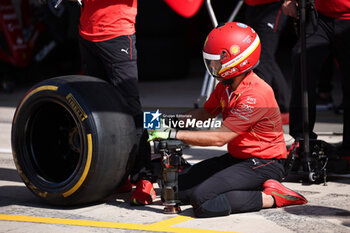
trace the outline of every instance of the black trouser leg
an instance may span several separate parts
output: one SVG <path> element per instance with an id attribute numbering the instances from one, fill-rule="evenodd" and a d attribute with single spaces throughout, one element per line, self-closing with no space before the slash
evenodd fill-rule
<path id="1" fill-rule="evenodd" d="M 331 47 L 329 31 L 332 31 L 327 23 L 319 19 L 319 24 L 317 29 L 315 32 L 311 22 L 307 22 L 306 29 L 306 76 L 307 80 L 303 81 L 307 84 L 309 117 L 309 130 L 310 138 L 316 138 L 317 136 L 313 131 L 316 118 L 316 89 L 318 80 L 322 75 L 322 67 L 331 64 L 325 64 L 330 55 Z M 293 50 L 293 64 L 294 76 L 292 85 L 292 95 L 290 109 L 290 122 L 289 127 L 291 136 L 295 137 L 303 137 L 303 110 L 304 112 L 302 100 L 303 90 L 301 90 L 301 78 L 300 57 L 301 53 L 300 48 L 300 40 L 295 46 Z"/>
<path id="2" fill-rule="evenodd" d="M 261 188 L 263 183 L 268 179 L 282 180 L 284 173 L 284 167 L 276 160 L 267 160 L 254 158 L 243 160 L 234 159 L 230 154 L 225 155 L 207 160 L 193 166 L 186 171 L 179 178 L 180 199 L 190 197 L 190 202 L 193 207 L 197 217 L 209 217 L 226 215 L 232 213 L 261 210 L 262 206 L 262 199 Z M 182 188 L 192 186 L 192 189 L 184 189 Z"/>
<path id="3" fill-rule="evenodd" d="M 350 45 L 349 41 L 350 37 L 350 19 L 334 19 L 334 23 L 335 43 L 334 41 L 336 59 L 338 59 L 340 70 L 342 74 L 343 93 L 344 109 L 344 113 L 343 117 L 344 121 L 343 130 L 343 144 L 342 142 L 343 149 L 349 153 L 350 151 L 350 90 L 349 92 L 350 84 Z"/>
<path id="4" fill-rule="evenodd" d="M 260 63 L 254 70 L 255 73 L 271 86 L 275 94 L 276 99 L 282 113 L 283 112 L 289 112 L 290 96 L 290 91 L 285 78 L 276 60 L 276 54 L 280 39 L 281 33 L 287 22 L 287 17 L 281 10 L 281 2 L 275 2 L 273 3 L 263 4 L 255 6 L 246 6 L 246 23 L 254 29 L 259 36 L 261 43 L 261 48 Z"/>
<path id="5" fill-rule="evenodd" d="M 150 143 L 146 140 L 148 140 L 148 134 L 147 130 L 143 129 L 143 120 L 142 122 L 143 116 L 141 115 L 136 117 L 135 118 L 136 129 L 137 139 L 137 152 L 135 160 L 130 176 L 130 181 L 135 184 L 140 180 L 143 179 L 148 180 L 152 182 L 157 178 L 153 177 L 153 171 L 151 163 L 151 150 Z"/>
<path id="6" fill-rule="evenodd" d="M 180 189 L 179 196 L 180 200 L 186 202 L 190 201 L 193 190 L 201 183 L 216 173 L 225 168 L 229 166 L 236 161 L 241 161 L 239 160 L 235 160 L 230 154 L 225 154 L 225 155 L 204 160 L 190 167 L 186 167 L 179 175 L 179 180 L 178 178 L 179 186 L 179 191 Z"/>
<path id="7" fill-rule="evenodd" d="M 131 158 L 130 163 L 134 165 L 131 169 L 131 181 L 134 183 L 141 179 L 152 180 L 151 155 L 150 145 L 147 141 L 148 137 L 147 131 L 143 129 L 143 114 L 139 98 L 138 83 L 137 58 L 136 47 L 135 48 L 136 39 L 135 35 L 117 37 L 110 40 L 99 42 L 91 42 L 80 38 L 80 45 L 82 57 L 83 70 L 84 74 L 94 76 L 105 80 L 112 84 L 116 90 L 121 94 L 128 108 L 128 112 L 133 116 L 136 128 L 136 146 L 135 159 Z"/>
<path id="8" fill-rule="evenodd" d="M 96 49 L 94 43 L 86 40 L 80 37 L 79 38 L 79 44 L 81 57 L 82 69 L 83 74 L 95 77 L 108 81 L 107 78 L 107 73 L 104 67 L 103 62 L 97 55 L 96 57 Z"/>

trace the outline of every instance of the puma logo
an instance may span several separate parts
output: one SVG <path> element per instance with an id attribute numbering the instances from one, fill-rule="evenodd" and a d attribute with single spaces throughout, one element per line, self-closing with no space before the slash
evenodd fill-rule
<path id="1" fill-rule="evenodd" d="M 266 23 L 268 24 L 266 25 L 272 29 L 274 29 L 274 24 L 270 23 Z"/>
<path id="2" fill-rule="evenodd" d="M 257 166 L 257 163 L 253 158 L 252 160 L 255 166 L 256 164 Z"/>
<path id="3" fill-rule="evenodd" d="M 126 53 L 127 55 L 128 53 L 128 49 L 121 49 L 121 51 Z"/>

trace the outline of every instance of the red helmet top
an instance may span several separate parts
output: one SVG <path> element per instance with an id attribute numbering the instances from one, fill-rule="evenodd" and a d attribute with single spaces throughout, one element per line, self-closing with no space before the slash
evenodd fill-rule
<path id="1" fill-rule="evenodd" d="M 254 68 L 258 64 L 261 48 L 260 40 L 256 32 L 250 27 L 242 23 L 235 22 L 231 22 L 217 27 L 210 32 L 205 42 L 203 50 L 203 56 L 206 67 L 209 73 L 215 77 L 219 77 L 225 79 L 229 79 L 237 76 Z"/>

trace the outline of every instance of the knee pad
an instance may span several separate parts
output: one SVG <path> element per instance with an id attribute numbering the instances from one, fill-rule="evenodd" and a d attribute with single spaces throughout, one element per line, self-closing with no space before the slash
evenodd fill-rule
<path id="1" fill-rule="evenodd" d="M 195 215 L 197 217 L 211 217 L 226 216 L 230 214 L 231 213 L 231 209 L 230 204 L 227 198 L 224 194 L 221 194 L 213 199 L 211 199 L 206 201 L 202 204 L 197 207 L 193 206 Z"/>

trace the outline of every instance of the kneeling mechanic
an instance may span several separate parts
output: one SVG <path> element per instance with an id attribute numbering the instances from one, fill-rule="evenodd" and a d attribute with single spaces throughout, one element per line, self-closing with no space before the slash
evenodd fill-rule
<path id="1" fill-rule="evenodd" d="M 178 139 L 190 145 L 201 146 L 222 146 L 227 144 L 228 153 L 221 156 L 208 159 L 184 169 L 179 175 L 179 196 L 181 201 L 192 204 L 196 217 L 208 217 L 223 216 L 235 213 L 257 211 L 263 208 L 278 207 L 289 205 L 306 204 L 307 200 L 301 195 L 287 188 L 280 183 L 285 173 L 282 161 L 287 155 L 281 119 L 281 115 L 272 88 L 251 70 L 258 65 L 261 47 L 259 38 L 255 31 L 245 24 L 233 22 L 220 25 L 210 32 L 205 42 L 203 50 L 203 56 L 208 72 L 220 81 L 206 102 L 203 109 L 194 109 L 183 115 L 202 121 L 213 118 L 222 113 L 223 123 L 219 129 L 195 131 L 169 129 L 153 131 L 148 140 L 167 139 Z"/>

